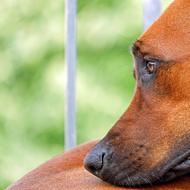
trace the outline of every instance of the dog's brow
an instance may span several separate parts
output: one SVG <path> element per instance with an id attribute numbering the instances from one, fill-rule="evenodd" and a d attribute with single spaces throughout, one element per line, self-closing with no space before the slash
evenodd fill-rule
<path id="1" fill-rule="evenodd" d="M 137 48 L 135 44 L 134 42 L 131 48 L 131 51 L 134 55 L 135 53 Z"/>
<path id="2" fill-rule="evenodd" d="M 142 56 L 142 54 L 140 48 L 136 43 L 137 42 L 135 42 L 132 47 L 131 49 L 134 56 Z"/>
<path id="3" fill-rule="evenodd" d="M 137 57 L 146 58 L 144 59 L 158 61 L 164 63 L 168 63 L 172 61 L 170 60 L 171 61 L 167 61 L 161 58 L 162 57 L 155 56 L 150 53 L 146 52 L 144 52 L 140 49 L 142 49 L 141 46 L 142 42 L 138 40 L 138 41 L 135 42 L 132 47 L 131 50 L 134 56 Z"/>

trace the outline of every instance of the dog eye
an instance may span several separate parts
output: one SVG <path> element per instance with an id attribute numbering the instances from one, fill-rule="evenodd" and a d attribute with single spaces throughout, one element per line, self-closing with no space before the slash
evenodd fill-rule
<path id="1" fill-rule="evenodd" d="M 147 68 L 145 68 L 148 74 L 152 74 L 156 71 L 157 65 L 158 64 L 154 61 L 150 61 L 146 60 L 146 64 L 145 67 Z"/>

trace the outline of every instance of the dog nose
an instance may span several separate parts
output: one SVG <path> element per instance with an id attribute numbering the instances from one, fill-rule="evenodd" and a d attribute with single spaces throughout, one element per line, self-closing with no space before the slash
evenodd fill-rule
<path id="1" fill-rule="evenodd" d="M 101 147 L 101 146 L 98 145 L 89 152 L 91 153 L 88 153 L 84 161 L 84 165 L 87 170 L 93 174 L 97 176 L 98 176 L 99 173 L 103 167 L 104 162 L 105 152 Z"/>

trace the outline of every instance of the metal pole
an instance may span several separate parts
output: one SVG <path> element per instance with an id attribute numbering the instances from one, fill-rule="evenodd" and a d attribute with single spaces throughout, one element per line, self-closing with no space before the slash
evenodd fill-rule
<path id="1" fill-rule="evenodd" d="M 144 0 L 144 6 L 143 4 L 144 14 L 144 30 L 147 30 L 152 24 L 160 15 L 161 11 L 161 0 Z"/>
<path id="2" fill-rule="evenodd" d="M 76 115 L 75 117 L 76 109 L 76 101 L 75 103 L 76 95 L 76 65 L 77 61 L 76 40 L 76 14 L 77 0 L 65 0 L 65 10 L 66 16 L 65 14 L 66 22 L 65 20 L 66 28 L 66 36 L 65 57 L 66 73 L 65 104 L 65 149 L 69 149 L 75 146 L 76 144 Z"/>

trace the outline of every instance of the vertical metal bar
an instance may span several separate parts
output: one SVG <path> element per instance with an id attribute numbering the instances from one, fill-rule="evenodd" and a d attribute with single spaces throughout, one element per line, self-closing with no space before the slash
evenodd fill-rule
<path id="1" fill-rule="evenodd" d="M 160 15 L 161 11 L 161 0 L 144 0 L 144 6 L 143 4 L 144 14 L 144 30 L 147 30 L 150 26 Z"/>
<path id="2" fill-rule="evenodd" d="M 65 20 L 66 28 L 66 32 L 65 30 L 66 36 L 65 57 L 66 72 L 66 76 L 65 103 L 65 149 L 69 149 L 75 146 L 76 144 L 76 115 L 75 117 L 76 111 L 76 101 L 75 103 L 76 95 L 76 65 L 77 61 L 76 40 L 76 18 L 77 0 L 65 0 L 65 10 L 66 16 L 65 14 L 66 22 Z"/>

